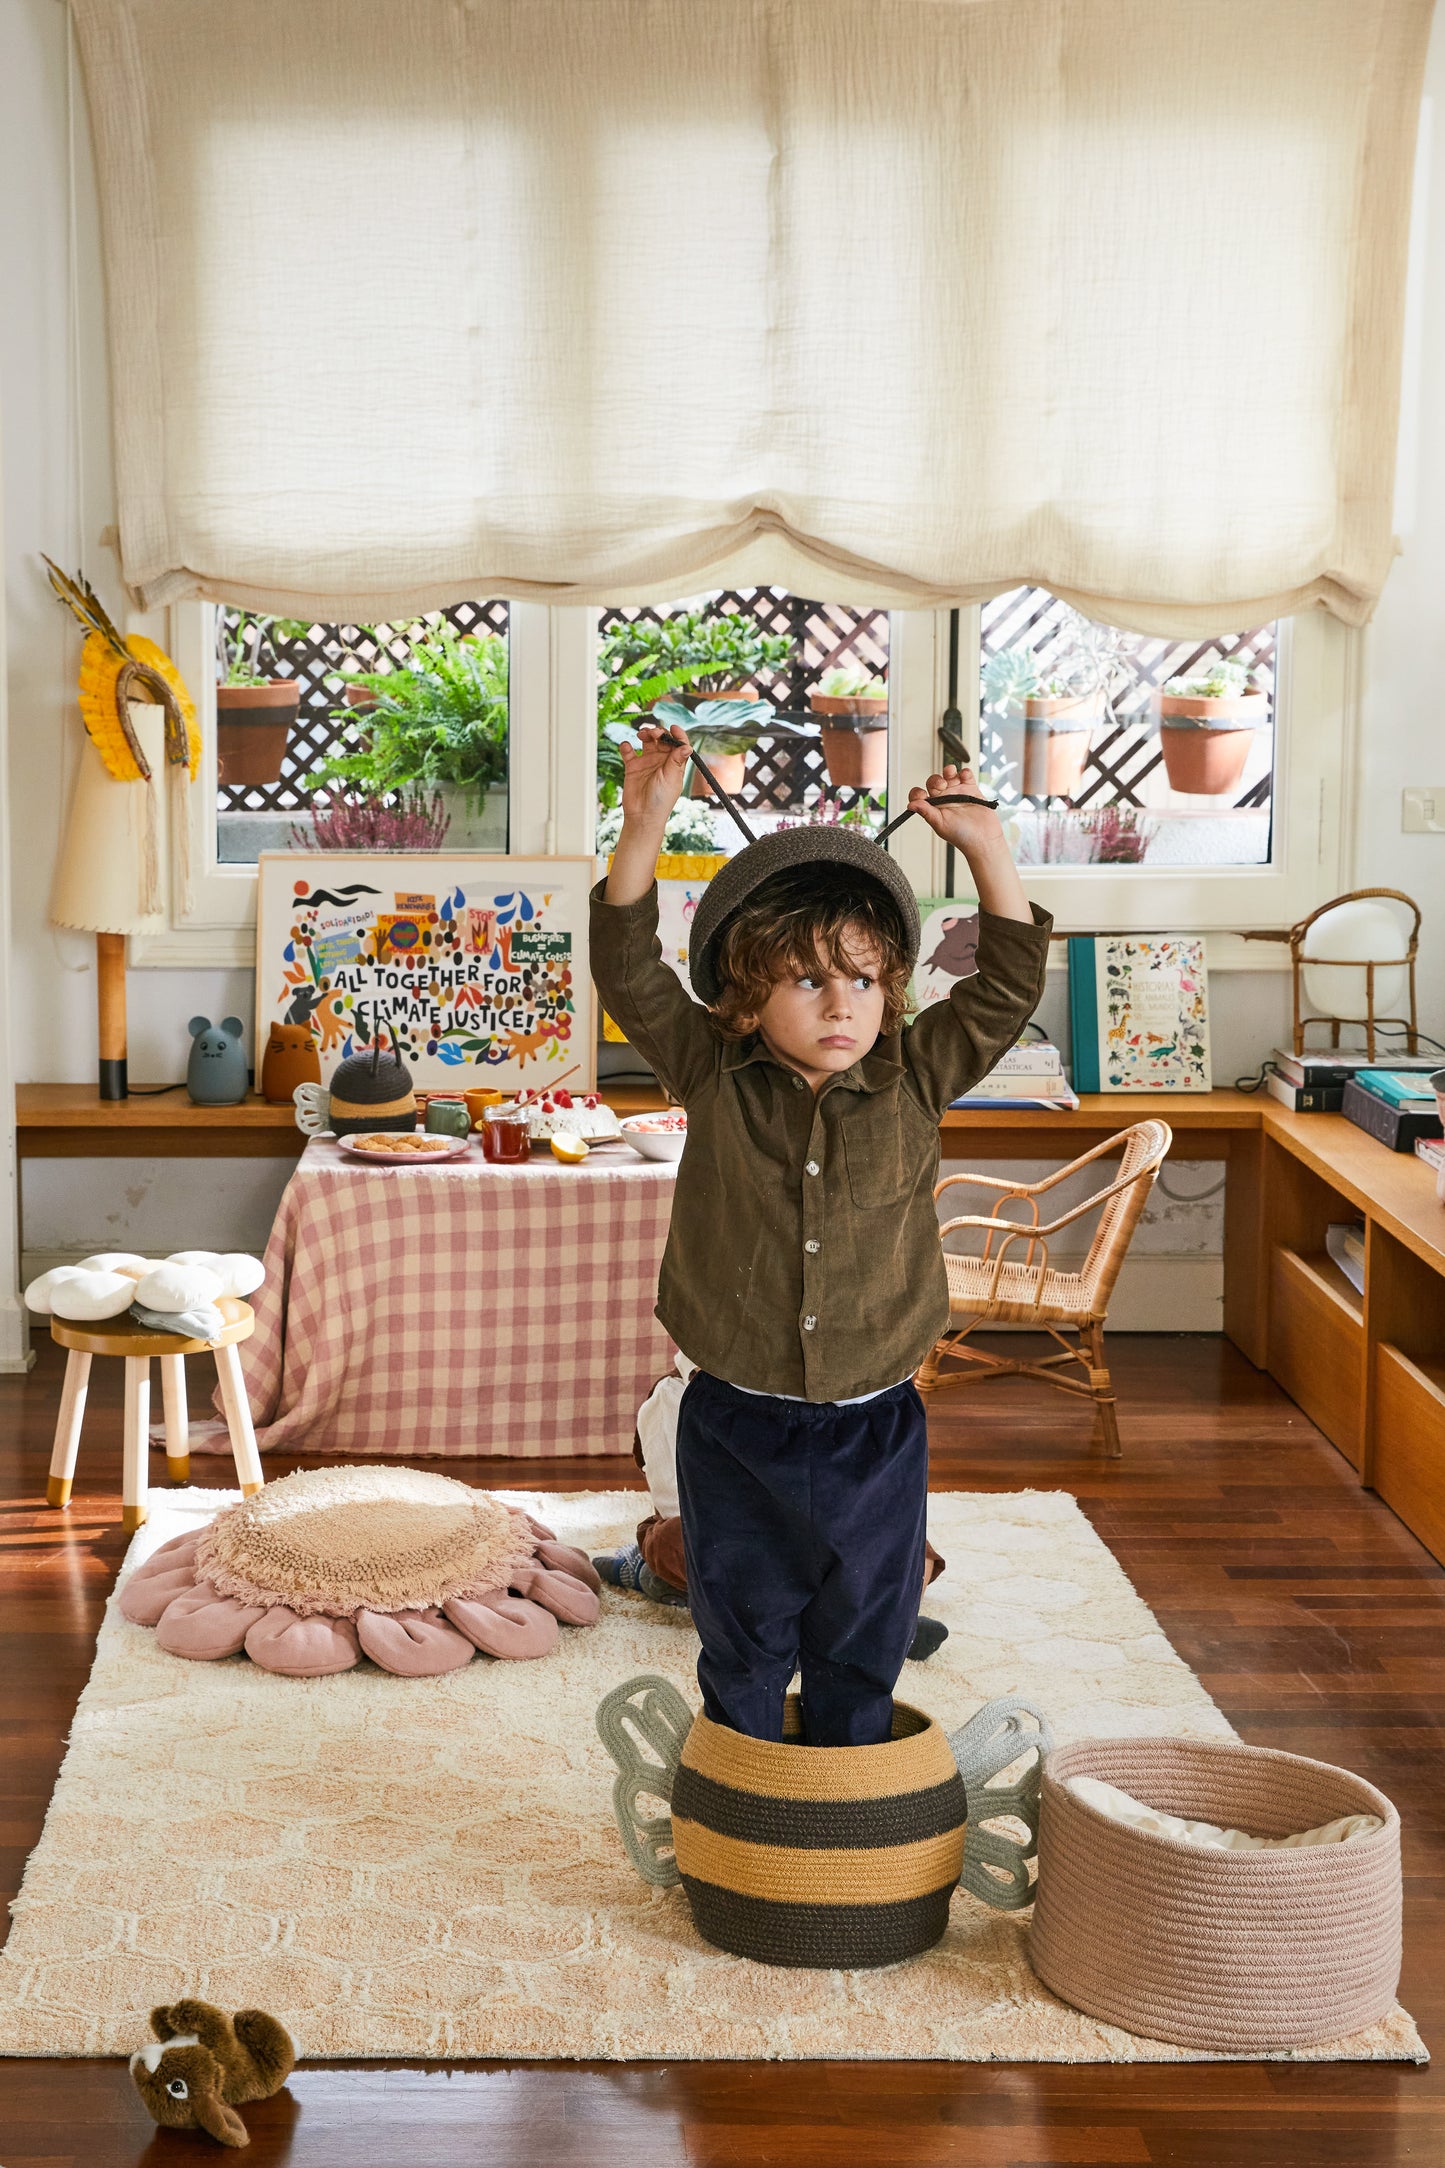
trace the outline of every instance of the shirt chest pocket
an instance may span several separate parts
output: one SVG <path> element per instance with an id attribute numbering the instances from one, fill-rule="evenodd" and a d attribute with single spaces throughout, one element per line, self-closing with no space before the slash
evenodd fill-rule
<path id="1" fill-rule="evenodd" d="M 899 1206 L 908 1200 L 930 1163 L 924 1122 L 898 1096 L 890 1094 L 861 1098 L 849 1110 L 841 1128 L 851 1199 L 858 1209 L 873 1210 Z"/>

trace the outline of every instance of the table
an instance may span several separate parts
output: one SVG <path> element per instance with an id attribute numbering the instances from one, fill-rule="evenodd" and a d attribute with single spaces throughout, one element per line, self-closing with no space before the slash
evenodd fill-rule
<path id="1" fill-rule="evenodd" d="M 674 1166 L 640 1159 L 624 1144 L 604 1147 L 578 1168 L 535 1152 L 523 1168 L 489 1167 L 476 1148 L 453 1163 L 385 1170 L 367 1168 L 329 1142 L 311 1141 L 283 1195 L 266 1253 L 267 1279 L 253 1299 L 258 1328 L 241 1355 L 260 1448 L 382 1457 L 501 1455 L 534 1458 L 629 1452 L 639 1404 L 672 1362 L 673 1345 L 652 1314 L 675 1181 Z"/>

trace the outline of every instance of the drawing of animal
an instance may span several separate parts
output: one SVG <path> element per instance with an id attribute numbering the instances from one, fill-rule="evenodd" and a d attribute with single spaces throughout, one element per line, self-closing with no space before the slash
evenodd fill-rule
<path id="1" fill-rule="evenodd" d="M 979 929 L 977 912 L 964 916 L 944 918 L 941 923 L 939 943 L 923 968 L 927 970 L 937 970 L 956 978 L 973 974 L 977 970 L 976 959 Z"/>
<path id="2" fill-rule="evenodd" d="M 308 1025 L 323 997 L 323 989 L 304 979 L 297 987 L 291 1001 L 284 1014 L 283 1021 L 290 1025 Z"/>

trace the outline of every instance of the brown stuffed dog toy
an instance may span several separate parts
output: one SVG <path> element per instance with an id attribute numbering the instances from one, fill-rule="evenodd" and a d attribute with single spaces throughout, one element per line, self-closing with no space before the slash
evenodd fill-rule
<path id="1" fill-rule="evenodd" d="M 236 2105 L 268 2098 L 281 2088 L 294 2067 L 297 2050 L 280 2021 L 260 2010 L 242 2010 L 232 2019 L 217 2007 L 198 2000 L 184 2000 L 151 2010 L 150 2023 L 157 2040 L 131 2057 L 130 2068 L 134 2083 L 156 2124 L 175 2130 L 203 2130 L 220 2144 L 240 2148 L 250 2143 L 246 2127 L 233 2110 Z"/>

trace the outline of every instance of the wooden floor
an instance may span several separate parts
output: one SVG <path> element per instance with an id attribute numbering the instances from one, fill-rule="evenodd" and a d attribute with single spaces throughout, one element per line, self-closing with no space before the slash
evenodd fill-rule
<path id="1" fill-rule="evenodd" d="M 1090 1458 L 1083 1409 L 1012 1380 L 938 1414 L 933 1426 L 934 1482 L 944 1488 L 1064 1487 L 1073 1491 L 1169 1635 L 1246 1739 L 1337 1761 L 1369 1775 L 1398 1802 L 1406 1827 L 1406 1964 L 1401 1993 L 1432 2046 L 1445 2042 L 1445 1575 L 1276 1387 L 1220 1339 L 1119 1338 L 1113 1342 L 1125 1418 L 1122 1464 Z M 480 2162 L 513 2168 L 914 2168 L 1167 2163 L 1183 2168 L 1381 2168 L 1388 2163 L 1445 2164 L 1445 2084 L 1432 2069 L 1384 2065 L 1059 2066 L 703 2063 L 663 2065 L 352 2065 L 302 2069 L 279 2099 L 247 2110 L 253 2168 L 443 2168 Z M 0 1380 L 0 1693 L 5 1737 L 0 1876 L 8 1900 L 38 1835 L 106 1596 L 124 1548 L 119 1526 L 119 1408 L 112 1379 L 97 1379 L 72 1509 L 63 1517 L 41 1507 L 59 1374 L 48 1346 L 31 1378 Z M 120 2063 L 0 2062 L 0 2163 L 5 2168 L 186 2168 L 218 2158 L 209 2140 L 153 2131 Z M 551 1463 L 550 1482 L 605 1487 L 636 1480 L 629 1462 Z M 448 1463 L 474 1481 L 517 1481 L 517 1463 Z M 227 1463 L 197 1460 L 198 1481 L 226 1481 Z"/>

